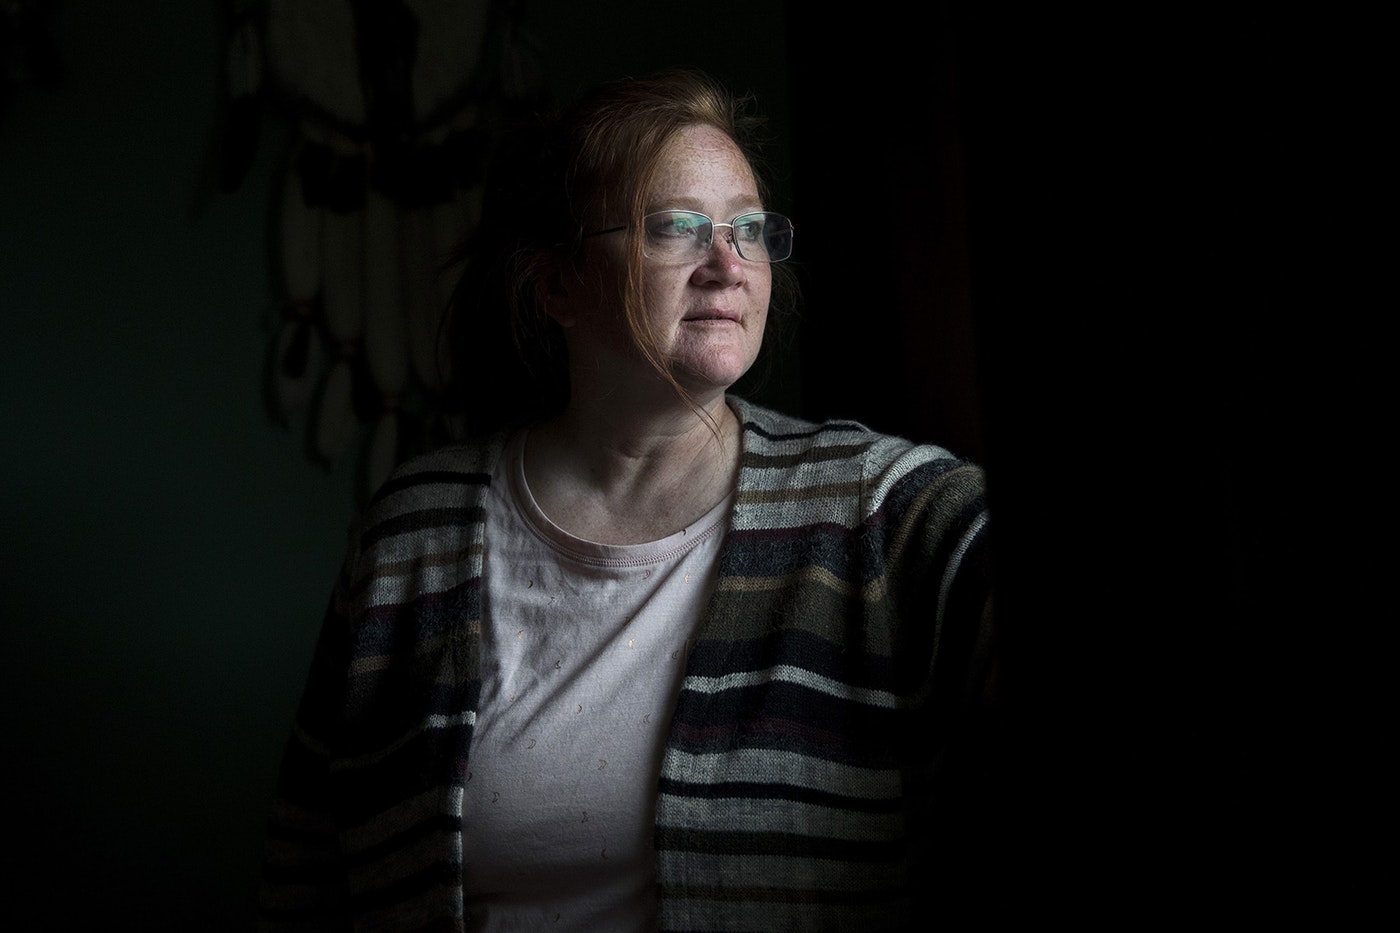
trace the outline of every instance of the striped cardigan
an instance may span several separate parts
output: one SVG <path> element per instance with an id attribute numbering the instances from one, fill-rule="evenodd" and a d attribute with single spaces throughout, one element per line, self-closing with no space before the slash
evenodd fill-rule
<path id="1" fill-rule="evenodd" d="M 986 679 L 989 625 L 985 495 L 982 472 L 942 450 L 880 435 L 849 421 L 812 425 L 731 398 L 743 424 L 742 466 L 731 521 L 719 558 L 718 581 L 691 650 L 660 768 L 654 841 L 663 930 L 904 929 L 930 891 L 931 814 L 938 796 L 939 760 L 951 733 Z M 484 497 L 503 437 L 490 443 L 429 454 L 403 467 L 370 504 L 334 592 L 279 777 L 259 898 L 264 929 L 400 929 L 462 929 L 462 853 L 472 833 L 461 821 L 462 789 L 478 697 Z"/>

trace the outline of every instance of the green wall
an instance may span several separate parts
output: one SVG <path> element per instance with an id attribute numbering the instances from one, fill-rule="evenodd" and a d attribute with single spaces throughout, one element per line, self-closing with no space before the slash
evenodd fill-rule
<path id="1" fill-rule="evenodd" d="M 276 428 L 263 413 L 260 380 L 271 300 L 263 240 L 266 170 L 234 198 L 206 190 L 215 98 L 217 22 L 211 5 L 69 3 L 54 26 L 68 80 L 54 91 L 22 87 L 0 127 L 0 318 L 5 328 L 0 384 L 3 609 L 0 696 L 5 721 L 7 801 L 29 816 L 19 833 L 20 882 L 4 908 L 62 930 L 99 916 L 135 918 L 138 929 L 232 929 L 247 926 L 261 827 L 276 760 L 351 512 L 350 469 L 326 473 L 303 460 L 299 433 Z"/>

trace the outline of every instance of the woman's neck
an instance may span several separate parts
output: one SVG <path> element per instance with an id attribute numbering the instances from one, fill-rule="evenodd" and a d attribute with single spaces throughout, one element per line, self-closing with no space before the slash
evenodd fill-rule
<path id="1" fill-rule="evenodd" d="M 616 406 L 573 401 L 559 418 L 532 427 L 525 450 L 525 472 L 533 497 L 549 518 L 574 536 L 603 543 L 628 544 L 656 540 L 682 530 L 706 514 L 732 491 L 736 480 L 740 450 L 739 421 L 721 393 L 701 402 L 699 412 L 677 398 L 677 404 L 648 409 L 641 405 Z"/>

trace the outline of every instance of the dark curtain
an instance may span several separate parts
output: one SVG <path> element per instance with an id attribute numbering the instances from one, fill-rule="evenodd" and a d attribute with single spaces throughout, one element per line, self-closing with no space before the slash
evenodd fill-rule
<path id="1" fill-rule="evenodd" d="M 856 415 L 881 429 L 942 443 L 987 465 L 996 538 L 999 606 L 1015 688 L 1011 729 L 994 784 L 972 789 L 992 844 L 969 822 L 965 896 L 984 905 L 1036 904 L 1117 916 L 1185 914 L 1215 903 L 1268 916 L 1347 916 L 1367 901 L 1380 876 L 1364 840 L 1377 833 L 1384 613 L 1392 511 L 1388 342 L 1379 337 L 1395 288 L 1380 277 L 1385 156 L 1379 128 L 1384 57 L 1375 50 L 1376 24 L 1242 4 L 1079 10 L 950 0 L 903 14 L 886 9 L 830 18 L 809 5 L 789 3 L 794 215 L 802 219 L 803 399 L 810 416 Z"/>

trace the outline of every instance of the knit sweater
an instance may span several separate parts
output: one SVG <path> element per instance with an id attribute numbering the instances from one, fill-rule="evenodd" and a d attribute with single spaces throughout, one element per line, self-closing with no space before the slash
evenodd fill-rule
<path id="1" fill-rule="evenodd" d="M 743 424 L 741 472 L 714 590 L 688 657 L 658 779 L 654 844 L 662 930 L 905 929 L 929 895 L 940 762 L 953 732 L 988 680 L 990 633 L 985 494 L 981 471 L 940 449 L 878 434 L 850 421 L 809 424 L 731 398 Z M 463 854 L 473 837 L 460 814 L 478 698 L 485 491 L 505 437 L 422 456 L 401 468 L 368 506 L 332 597 L 278 780 L 259 900 L 265 929 L 461 930 Z"/>

